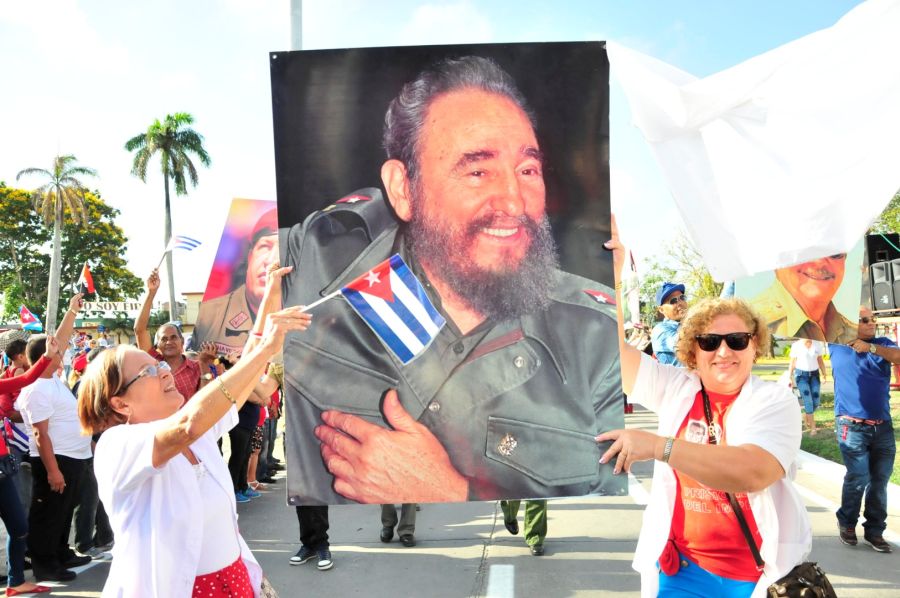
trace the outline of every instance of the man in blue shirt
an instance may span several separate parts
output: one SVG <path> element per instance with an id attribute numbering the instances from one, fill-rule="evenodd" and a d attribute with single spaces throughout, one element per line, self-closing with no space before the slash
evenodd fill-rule
<path id="1" fill-rule="evenodd" d="M 656 294 L 656 302 L 659 312 L 664 316 L 664 320 L 652 328 L 651 338 L 652 348 L 657 358 L 660 363 L 683 367 L 682 363 L 676 358 L 675 347 L 680 323 L 687 310 L 687 306 L 684 285 L 670 282 L 664 282 Z"/>
<path id="2" fill-rule="evenodd" d="M 894 342 L 885 337 L 876 337 L 876 322 L 871 310 L 861 307 L 857 339 L 847 345 L 829 344 L 835 390 L 835 428 L 838 442 L 847 471 L 844 479 L 841 506 L 836 513 L 841 542 L 854 547 L 858 542 L 855 529 L 864 493 L 864 540 L 878 552 L 892 552 L 891 545 L 884 540 L 883 533 L 886 528 L 887 506 L 887 486 L 894 462 L 896 450 L 889 403 L 889 389 L 892 365 L 900 363 L 900 350 Z"/>

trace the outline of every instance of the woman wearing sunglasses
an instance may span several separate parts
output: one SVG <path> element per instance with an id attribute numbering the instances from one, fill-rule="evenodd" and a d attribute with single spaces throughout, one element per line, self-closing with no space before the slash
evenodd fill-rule
<path id="1" fill-rule="evenodd" d="M 620 341 L 624 393 L 658 414 L 657 434 L 635 429 L 616 430 L 599 435 L 597 441 L 614 441 L 600 462 L 613 462 L 615 473 L 629 472 L 632 462 L 655 460 L 652 488 L 633 564 L 642 575 L 642 596 L 765 596 L 767 587 L 803 561 L 811 546 L 811 530 L 805 509 L 790 480 L 800 444 L 801 426 L 796 401 L 788 388 L 751 376 L 752 365 L 768 343 L 768 330 L 761 318 L 741 299 L 711 299 L 696 303 L 683 319 L 675 353 L 686 368 L 662 365 Z M 615 230 L 607 248 L 613 250 L 617 279 L 625 257 Z M 747 525 L 745 534 L 727 492 L 736 500 Z M 748 533 L 765 565 L 759 567 L 748 541 Z"/>
<path id="2" fill-rule="evenodd" d="M 137 348 L 121 346 L 106 351 L 87 367 L 79 392 L 79 414 L 83 429 L 91 434 L 105 430 L 96 447 L 95 468 L 100 497 L 107 509 L 116 539 L 111 568 L 102 594 L 106 596 L 183 597 L 190 596 L 248 598 L 260 594 L 263 573 L 239 533 L 231 478 L 215 441 L 238 422 L 237 412 L 249 396 L 269 360 L 281 349 L 286 332 L 307 329 L 311 318 L 295 307 L 272 313 L 281 298 L 280 279 L 291 268 L 271 269 L 263 304 L 239 363 L 194 394 L 184 405 L 168 367 Z"/>

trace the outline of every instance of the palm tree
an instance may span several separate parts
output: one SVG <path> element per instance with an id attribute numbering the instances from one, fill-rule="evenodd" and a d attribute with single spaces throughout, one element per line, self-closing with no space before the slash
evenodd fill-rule
<path id="1" fill-rule="evenodd" d="M 146 182 L 147 168 L 152 156 L 159 151 L 165 190 L 165 227 L 164 242 L 167 247 L 172 233 L 170 195 L 169 185 L 170 179 L 174 182 L 176 195 L 187 195 L 186 181 L 190 181 L 192 187 L 196 187 L 198 180 L 197 170 L 191 158 L 193 154 L 203 165 L 208 167 L 212 161 L 203 146 L 203 136 L 187 126 L 194 123 L 193 115 L 186 113 L 167 114 L 163 122 L 155 120 L 145 132 L 133 137 L 126 142 L 125 149 L 130 152 L 135 152 L 131 174 Z M 166 254 L 168 276 L 170 319 L 177 320 L 172 259 L 172 251 Z"/>
<path id="2" fill-rule="evenodd" d="M 51 171 L 40 168 L 26 168 L 17 174 L 17 180 L 23 176 L 38 175 L 44 178 L 47 182 L 32 192 L 32 197 L 36 211 L 41 215 L 47 224 L 53 223 L 53 249 L 51 258 L 46 317 L 46 328 L 49 334 L 55 330 L 60 286 L 61 260 L 61 238 L 64 210 L 68 209 L 74 222 L 83 226 L 87 221 L 87 213 L 84 202 L 87 190 L 77 176 L 97 176 L 96 170 L 87 167 L 74 165 L 78 160 L 74 155 L 56 156 Z"/>

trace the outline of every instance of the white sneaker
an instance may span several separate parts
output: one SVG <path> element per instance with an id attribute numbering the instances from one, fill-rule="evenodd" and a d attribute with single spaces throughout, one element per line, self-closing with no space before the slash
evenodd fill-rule
<path id="1" fill-rule="evenodd" d="M 112 554 L 102 549 L 105 547 L 93 547 L 80 554 L 82 554 L 86 556 L 90 556 L 93 560 L 112 560 Z"/>

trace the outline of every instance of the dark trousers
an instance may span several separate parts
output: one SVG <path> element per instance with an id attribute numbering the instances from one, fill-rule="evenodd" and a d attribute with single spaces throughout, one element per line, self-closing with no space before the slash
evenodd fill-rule
<path id="1" fill-rule="evenodd" d="M 75 555 L 69 547 L 68 542 L 74 509 L 80 497 L 82 479 L 89 460 L 56 455 L 58 466 L 65 480 L 65 486 L 61 494 L 50 490 L 46 469 L 41 458 L 32 459 L 33 487 L 32 502 L 29 514 L 29 522 L 28 548 L 36 571 L 54 571 Z"/>
<path id="2" fill-rule="evenodd" d="M 20 501 L 14 477 L 6 477 L 0 480 L 0 517 L 5 525 L 8 537 L 6 546 L 8 561 L 8 586 L 20 586 L 25 581 L 24 570 L 24 563 L 28 526 L 27 517 Z"/>
<path id="3" fill-rule="evenodd" d="M 317 506 L 297 506 L 296 511 L 298 519 L 300 535 L 300 540 L 302 545 L 312 549 L 325 548 L 329 547 L 328 531 L 329 527 L 328 510 L 328 506 L 315 505 Z"/>
<path id="4" fill-rule="evenodd" d="M 891 422 L 875 425 L 855 422 L 839 416 L 835 426 L 838 443 L 847 470 L 843 484 L 841 506 L 835 515 L 841 527 L 856 527 L 865 493 L 864 520 L 865 536 L 881 536 L 886 528 L 887 508 L 887 486 L 893 467 L 896 451 L 896 443 Z"/>
<path id="5" fill-rule="evenodd" d="M 235 492 L 245 490 L 249 487 L 247 481 L 247 473 L 250 454 L 250 439 L 252 435 L 252 431 L 236 426 L 229 431 L 231 453 L 228 462 L 228 468 L 231 475 Z"/>
<path id="6" fill-rule="evenodd" d="M 395 526 L 398 536 L 413 535 L 415 531 L 416 513 L 416 503 L 405 503 L 401 505 L 401 514 L 398 521 L 397 511 L 394 504 L 381 504 L 381 520 L 382 526 L 393 529 Z"/>
<path id="7" fill-rule="evenodd" d="M 91 548 L 107 545 L 113 541 L 113 534 L 108 517 L 102 504 L 99 500 L 97 484 L 93 469 L 93 459 L 90 459 L 82 482 L 81 497 L 75 511 L 75 546 L 79 552 L 84 553 Z"/>
<path id="8" fill-rule="evenodd" d="M 266 456 L 266 460 L 269 465 L 276 463 L 274 456 L 275 443 L 277 438 L 278 418 L 267 420 L 272 422 L 271 426 L 268 430 L 269 436 L 269 443 Z"/>

